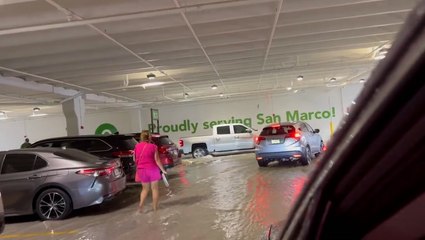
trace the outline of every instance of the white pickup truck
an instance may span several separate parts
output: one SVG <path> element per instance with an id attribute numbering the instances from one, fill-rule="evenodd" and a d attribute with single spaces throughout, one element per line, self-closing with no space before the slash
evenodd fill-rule
<path id="1" fill-rule="evenodd" d="M 180 150 L 185 154 L 189 154 L 191 153 L 194 158 L 198 158 L 209 154 L 222 153 L 232 151 L 254 149 L 255 145 L 255 130 L 242 124 L 222 124 L 213 126 L 213 135 L 209 136 L 201 136 L 181 138 L 180 137 L 179 142 Z"/>

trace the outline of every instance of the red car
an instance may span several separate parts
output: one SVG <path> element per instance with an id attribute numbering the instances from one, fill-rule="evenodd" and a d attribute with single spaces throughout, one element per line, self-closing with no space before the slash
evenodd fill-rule
<path id="1" fill-rule="evenodd" d="M 164 166 L 166 168 L 171 168 L 181 163 L 181 153 L 174 142 L 169 139 L 168 135 L 152 134 L 151 137 L 153 143 L 157 145 L 161 162 Z M 132 133 L 133 137 L 138 141 L 140 141 L 140 133 Z"/>

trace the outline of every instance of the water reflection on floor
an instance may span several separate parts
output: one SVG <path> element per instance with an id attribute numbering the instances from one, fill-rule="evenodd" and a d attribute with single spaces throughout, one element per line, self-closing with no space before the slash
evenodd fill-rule
<path id="1" fill-rule="evenodd" d="M 290 209 L 307 180 L 307 176 L 312 167 L 272 165 L 266 168 L 259 168 L 252 153 L 230 156 L 212 157 L 192 161 L 187 164 L 176 167 L 169 171 L 169 182 L 171 186 L 168 190 L 161 183 L 161 203 L 158 212 L 152 212 L 150 198 L 142 213 L 136 212 L 140 185 L 129 185 L 127 190 L 114 200 L 99 207 L 94 207 L 78 210 L 68 219 L 61 221 L 40 222 L 36 217 L 22 217 L 8 218 L 6 229 L 0 238 L 19 239 L 79 239 L 83 240 L 100 239 L 241 239 L 258 239 L 269 225 L 286 219 Z"/>

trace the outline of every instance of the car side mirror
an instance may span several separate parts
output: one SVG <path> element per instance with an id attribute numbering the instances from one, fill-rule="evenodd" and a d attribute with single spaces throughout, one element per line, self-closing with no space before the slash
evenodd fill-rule
<path id="1" fill-rule="evenodd" d="M 246 133 L 252 133 L 252 130 L 250 129 L 246 129 Z"/>
<path id="2" fill-rule="evenodd" d="M 314 133 L 319 133 L 321 131 L 318 129 L 314 129 Z"/>

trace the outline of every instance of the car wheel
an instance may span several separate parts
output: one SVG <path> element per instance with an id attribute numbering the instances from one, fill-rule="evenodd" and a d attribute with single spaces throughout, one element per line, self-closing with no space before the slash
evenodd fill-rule
<path id="1" fill-rule="evenodd" d="M 320 146 L 319 152 L 315 154 L 315 157 L 317 157 L 322 153 L 324 148 L 324 144 L 323 141 L 321 141 Z"/>
<path id="2" fill-rule="evenodd" d="M 66 218 L 72 210 L 72 203 L 70 198 L 67 193 L 59 189 L 53 188 L 52 189 L 48 189 L 44 191 L 38 196 L 35 207 L 36 207 L 36 212 L 42 220 L 58 220 Z"/>
<path id="3" fill-rule="evenodd" d="M 259 160 L 257 161 L 260 168 L 261 167 L 267 167 L 267 162 L 262 161 L 264 160 Z"/>
<path id="4" fill-rule="evenodd" d="M 193 151 L 192 154 L 193 158 L 199 158 L 207 155 L 207 150 L 204 148 L 200 147 L 196 147 Z"/>
<path id="5" fill-rule="evenodd" d="M 307 146 L 305 152 L 305 153 L 301 160 L 301 164 L 304 165 L 308 165 L 310 164 L 312 160 L 311 151 L 309 146 Z"/>

